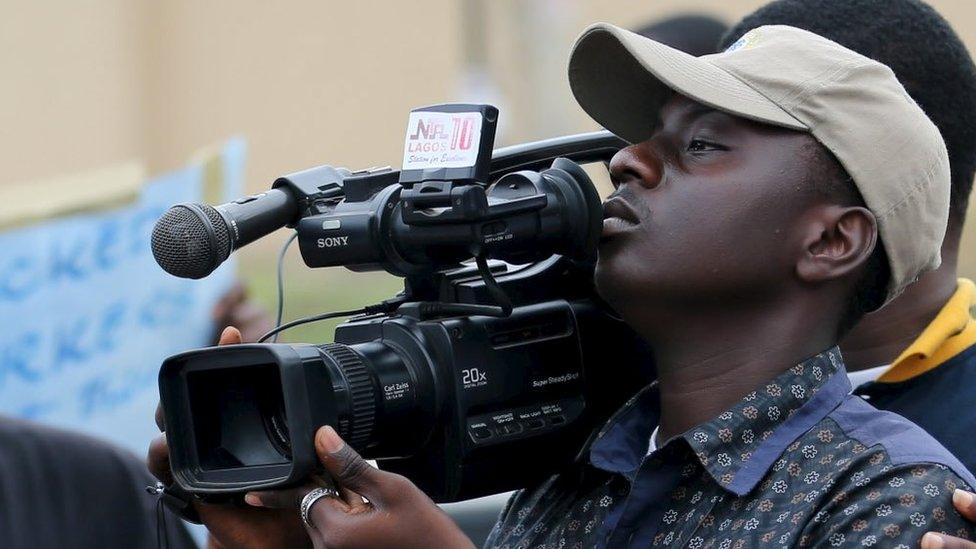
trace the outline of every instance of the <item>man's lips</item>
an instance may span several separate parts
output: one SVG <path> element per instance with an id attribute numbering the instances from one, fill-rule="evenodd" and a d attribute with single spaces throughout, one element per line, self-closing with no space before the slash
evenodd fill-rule
<path id="1" fill-rule="evenodd" d="M 615 218 L 619 218 L 632 224 L 639 224 L 639 218 L 636 212 L 630 204 L 624 199 L 618 196 L 610 199 L 603 203 L 603 207 L 604 219 Z"/>
<path id="2" fill-rule="evenodd" d="M 606 239 L 621 233 L 626 232 L 636 227 L 640 223 L 638 215 L 632 206 L 625 200 L 618 196 L 604 202 L 603 207 L 604 219 L 601 239 Z"/>

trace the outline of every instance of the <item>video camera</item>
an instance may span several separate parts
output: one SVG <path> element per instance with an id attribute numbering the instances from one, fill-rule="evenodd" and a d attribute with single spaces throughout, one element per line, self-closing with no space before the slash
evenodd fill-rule
<path id="1" fill-rule="evenodd" d="M 247 344 L 194 350 L 170 357 L 161 366 L 159 381 L 174 479 L 187 492 L 210 497 L 295 485 L 321 469 L 312 446 L 315 429 L 328 423 L 367 459 L 376 459 L 380 468 L 406 475 L 437 502 L 457 501 L 530 485 L 572 463 L 588 436 L 647 380 L 652 359 L 647 346 L 598 300 L 591 279 L 603 217 L 598 193 L 580 163 L 606 161 L 626 143 L 606 132 L 576 135 L 492 151 L 498 111 L 492 106 L 449 104 L 417 109 L 410 113 L 402 168 L 358 171 L 322 166 L 278 178 L 270 191 L 218 206 L 183 204 L 172 207 L 153 228 L 152 247 L 157 262 L 172 275 L 200 279 L 214 270 L 232 251 L 283 226 L 295 227 L 303 261 L 310 267 L 344 266 L 355 271 L 384 270 L 404 278 L 404 292 L 378 305 L 294 322 L 358 315 L 336 328 L 334 344 Z"/>

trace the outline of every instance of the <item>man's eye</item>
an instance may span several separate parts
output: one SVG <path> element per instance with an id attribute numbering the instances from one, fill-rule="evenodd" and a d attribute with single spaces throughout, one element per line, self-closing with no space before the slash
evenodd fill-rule
<path id="1" fill-rule="evenodd" d="M 714 150 L 725 150 L 722 146 L 711 142 L 700 139 L 692 139 L 689 143 L 687 149 L 688 152 L 704 152 Z"/>

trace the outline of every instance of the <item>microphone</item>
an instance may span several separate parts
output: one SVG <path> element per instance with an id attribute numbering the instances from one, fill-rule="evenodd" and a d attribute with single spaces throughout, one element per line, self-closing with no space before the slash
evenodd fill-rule
<path id="1" fill-rule="evenodd" d="M 186 203 L 171 207 L 155 224 L 151 239 L 152 252 L 157 263 L 168 273 L 181 278 L 200 279 L 210 274 L 235 250 L 286 225 L 297 221 L 299 211 L 298 202 L 291 192 L 282 188 L 276 188 L 259 194 L 245 197 L 215 207 L 206 204 Z"/>

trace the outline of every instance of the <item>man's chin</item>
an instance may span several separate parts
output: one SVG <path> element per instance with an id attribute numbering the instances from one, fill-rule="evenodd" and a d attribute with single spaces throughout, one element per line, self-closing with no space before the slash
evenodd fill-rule
<path id="1" fill-rule="evenodd" d="M 601 252 L 596 263 L 594 273 L 594 285 L 598 296 L 624 318 L 630 313 L 644 309 L 649 305 L 652 296 L 648 294 L 648 289 L 658 287 L 657 273 L 651 273 L 645 261 L 634 262 L 628 257 L 621 254 L 604 254 L 601 247 Z"/>
<path id="2" fill-rule="evenodd" d="M 604 301 L 615 309 L 619 306 L 622 297 L 620 294 L 625 293 L 625 280 L 615 268 L 613 261 L 601 254 L 596 264 L 594 274 L 594 282 L 597 293 Z"/>

